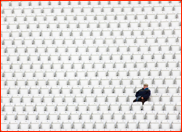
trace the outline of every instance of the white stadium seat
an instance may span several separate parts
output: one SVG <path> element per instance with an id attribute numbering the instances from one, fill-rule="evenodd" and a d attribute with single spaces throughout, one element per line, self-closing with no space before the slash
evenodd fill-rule
<path id="1" fill-rule="evenodd" d="M 150 123 L 150 129 L 159 129 L 160 125 L 160 121 L 156 120 L 151 120 Z"/>
<path id="2" fill-rule="evenodd" d="M 18 129 L 19 127 L 19 122 L 15 121 L 10 121 L 9 124 L 9 129 L 13 129 L 11 130 L 15 129 Z"/>
<path id="3" fill-rule="evenodd" d="M 173 126 L 171 127 L 175 130 L 180 130 L 181 128 L 180 124 L 181 122 L 182 121 L 174 120 L 171 125 Z"/>

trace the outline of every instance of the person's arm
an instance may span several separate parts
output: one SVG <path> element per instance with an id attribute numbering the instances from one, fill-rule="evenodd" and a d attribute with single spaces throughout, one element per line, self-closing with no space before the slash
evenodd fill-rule
<path id="1" fill-rule="evenodd" d="M 135 97 L 137 97 L 139 93 L 140 90 L 138 90 L 135 95 Z"/>
<path id="2" fill-rule="evenodd" d="M 151 92 L 149 90 L 144 96 L 143 94 L 143 97 L 146 101 L 148 99 L 151 94 Z"/>
<path id="3" fill-rule="evenodd" d="M 138 90 L 135 95 L 136 98 L 138 94 Z"/>

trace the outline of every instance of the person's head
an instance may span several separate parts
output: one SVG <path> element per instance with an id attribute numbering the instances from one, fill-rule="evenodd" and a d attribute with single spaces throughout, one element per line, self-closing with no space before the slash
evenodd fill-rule
<path id="1" fill-rule="evenodd" d="M 148 88 L 148 84 L 144 84 L 144 88 L 143 86 L 144 90 L 146 88 Z"/>

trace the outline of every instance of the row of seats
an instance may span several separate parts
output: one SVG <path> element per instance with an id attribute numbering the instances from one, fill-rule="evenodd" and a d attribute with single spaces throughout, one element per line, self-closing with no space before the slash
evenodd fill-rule
<path id="1" fill-rule="evenodd" d="M 175 129 L 24 129 L 24 131 L 175 131 Z M 20 129 L 2 129 L 2 131 L 15 131 L 13 130 L 18 131 L 22 129 Z"/>
<path id="2" fill-rule="evenodd" d="M 57 78 L 48 78 L 50 79 L 42 78 L 2 78 L 1 82 L 1 86 L 48 86 L 56 86 L 56 85 L 60 86 L 64 86 L 68 85 L 72 86 L 79 85 L 83 86 L 88 85 L 100 85 L 104 86 L 111 85 L 139 85 L 147 83 L 147 84 L 152 85 L 179 85 L 180 87 L 181 83 L 181 76 L 170 77 L 170 76 L 168 77 L 155 77 L 157 78 L 151 77 L 137 77 L 133 78 L 129 77 L 104 77 L 98 78 L 100 77 L 95 77 L 77 78 L 78 77 L 72 78 L 67 78 L 61 77 Z"/>
<path id="3" fill-rule="evenodd" d="M 33 73 L 33 76 L 30 77 L 34 78 L 45 78 L 43 77 L 50 78 L 57 77 L 60 71 L 63 73 L 64 73 L 62 77 L 80 77 L 78 78 L 87 77 L 115 77 L 119 76 L 121 77 L 132 76 L 134 80 L 134 78 L 140 78 L 137 76 L 143 76 L 141 77 L 148 76 L 155 76 L 155 78 L 160 76 L 164 77 L 169 76 L 180 76 L 181 74 L 181 69 L 179 68 L 174 68 L 172 69 L 168 68 L 164 69 L 154 68 L 149 70 L 149 69 L 140 69 L 133 68 L 135 69 L 129 69 L 117 70 L 113 69 L 107 70 L 109 69 L 99 70 L 96 69 L 92 70 L 85 70 L 87 69 L 79 70 L 64 70 L 66 71 L 56 70 L 58 71 L 52 70 L 45 70 L 47 71 L 41 70 L 32 71 L 16 70 L 1 70 L 2 78 L 9 78 L 16 77 L 18 78 L 27 77 L 27 73 Z"/>
<path id="4" fill-rule="evenodd" d="M 112 86 L 108 85 L 110 86 L 72 86 L 74 87 L 68 86 L 64 86 L 60 87 L 60 86 L 47 86 L 42 87 L 36 86 L 37 87 L 23 86 L 22 87 L 16 86 L 11 87 L 3 86 L 1 89 L 2 96 L 3 95 L 16 95 L 21 94 L 19 95 L 30 94 L 43 94 L 41 95 L 50 94 L 76 94 L 81 94 L 85 95 L 90 94 L 96 94 L 94 95 L 101 94 L 120 94 L 124 93 L 123 97 L 124 95 L 127 99 L 128 95 L 127 94 L 135 93 L 137 91 L 143 87 L 140 85 L 134 86 L 136 85 L 118 86 Z M 170 86 L 162 85 L 151 85 L 150 88 L 151 93 L 155 95 L 160 97 L 160 94 L 171 93 L 169 94 L 181 93 L 181 87 L 176 85 L 168 85 Z M 152 97 L 154 96 L 152 95 L 151 95 Z M 158 94 L 155 94 L 156 93 Z"/>
<path id="5" fill-rule="evenodd" d="M 75 62 L 67 61 L 62 62 L 64 61 L 48 62 L 44 61 L 43 63 L 39 61 L 29 62 L 16 62 L 10 63 L 12 62 L 6 62 L 7 60 L 7 56 L 2 55 L 1 58 L 2 62 L 1 67 L 2 70 L 20 70 L 18 69 L 25 70 L 29 70 L 33 69 L 35 70 L 46 69 L 47 71 L 47 67 L 49 69 L 62 70 L 60 69 L 68 70 L 75 69 L 79 70 L 84 69 L 90 70 L 95 69 L 114 69 L 115 70 L 123 68 L 128 69 L 139 68 L 137 69 L 146 68 L 172 68 L 181 67 L 181 62 L 176 60 L 162 61 L 164 60 L 155 61 L 151 60 L 147 61 L 148 60 L 134 61 L 126 61 L 128 62 L 120 61 L 87 61 L 85 60 L 84 62 L 80 61 L 73 61 Z M 14 59 L 17 59 L 17 56 L 15 56 Z M 37 58 L 37 56 L 34 57 Z M 144 75 L 147 76 L 147 74 Z M 13 62 L 13 59 L 12 60 Z"/>
<path id="6" fill-rule="evenodd" d="M 119 6 L 107 5 L 100 5 L 94 6 L 90 5 L 86 7 L 79 6 L 71 5 L 70 7 L 70 5 L 62 7 L 57 6 L 57 7 L 48 6 L 40 7 L 41 6 L 28 7 L 7 7 L 2 8 L 2 14 L 31 14 L 36 13 L 34 14 L 45 13 L 47 14 L 52 13 L 89 13 L 93 12 L 96 13 L 100 13 L 105 12 L 103 13 L 113 12 L 117 12 L 115 13 L 121 12 L 125 12 L 127 13 L 132 12 L 136 12 L 140 13 L 145 12 L 159 12 L 163 11 L 166 12 L 170 12 L 174 11 L 177 12 L 181 12 L 181 6 L 179 5 L 171 5 L 169 4 L 164 6 L 159 4 L 160 5 L 156 5 L 148 6 L 150 5 L 138 6 L 133 5 L 125 6 Z"/>
<path id="7" fill-rule="evenodd" d="M 18 130 L 16 129 L 25 130 L 32 129 L 36 130 L 41 129 L 70 129 L 68 130 L 74 129 L 78 129 L 79 132 L 81 128 L 86 130 L 89 129 L 97 129 L 95 130 L 101 129 L 102 131 L 105 129 L 127 129 L 125 128 L 132 129 L 173 129 L 177 131 L 180 131 L 181 127 L 181 121 L 177 120 L 172 121 L 168 120 L 158 121 L 160 120 L 153 120 L 149 121 L 141 120 L 136 122 L 136 120 L 124 121 L 126 120 L 120 121 L 114 121 L 110 120 L 106 121 L 98 120 L 94 122 L 92 121 L 60 121 L 30 121 L 32 122 L 25 121 L 17 122 L 19 121 L 15 121 L 5 122 L 7 121 L 2 122 L 2 129 L 11 129 Z"/>
<path id="8" fill-rule="evenodd" d="M 11 48 L 10 47 L 11 54 L 6 54 L 6 53 L 1 55 L 1 58 L 3 62 L 9 61 L 13 62 L 22 61 L 38 62 L 40 61 L 49 62 L 47 61 L 55 62 L 59 61 L 63 62 L 76 61 L 81 61 L 83 62 L 91 60 L 92 61 L 115 61 L 128 61 L 130 64 L 130 66 L 132 62 L 134 66 L 135 60 L 141 61 L 144 60 L 149 60 L 162 61 L 166 59 L 166 58 L 172 60 L 181 60 L 181 52 L 179 51 L 175 52 L 144 52 L 146 53 L 137 52 L 131 53 L 125 52 L 119 53 L 121 52 L 115 53 L 98 53 L 100 52 L 92 53 L 77 53 L 73 54 L 67 53 L 61 53 L 54 54 L 46 53 L 38 54 L 40 53 L 35 53 L 35 49 L 31 47 L 30 48 L 31 51 L 34 50 L 34 53 L 28 54 L 12 54 L 15 49 Z M 125 62 L 126 68 L 127 66 L 127 62 Z M 133 62 L 131 61 L 129 60 L 133 60 Z"/>
<path id="9" fill-rule="evenodd" d="M 26 103 L 22 103 L 10 104 L 12 103 L 1 104 L 1 110 L 5 112 L 14 112 L 12 111 L 19 112 L 25 112 L 23 111 L 30 112 L 35 112 L 33 111 L 42 112 L 46 111 L 50 112 L 59 111 L 63 112 L 66 111 L 72 112 L 75 111 L 99 111 L 105 112 L 110 111 L 126 111 L 124 112 L 133 111 L 176 111 L 180 112 L 181 110 L 181 102 L 158 102 L 152 103 L 154 102 L 145 102 L 144 106 L 143 104 L 142 106 L 142 102 L 129 102 L 117 103 L 119 102 L 114 103 L 110 103 L 106 102 L 102 103 L 78 103 L 80 104 L 74 103 L 63 103 L 58 101 L 57 100 L 58 104 L 52 103 Z"/>
<path id="10" fill-rule="evenodd" d="M 76 45 L 91 44 L 91 45 L 95 44 L 99 45 L 108 44 L 122 44 L 124 45 L 125 43 L 130 44 L 136 44 L 134 43 L 142 44 L 140 43 L 147 44 L 145 43 L 149 44 L 154 43 L 154 44 L 161 43 L 181 43 L 181 38 L 180 36 L 176 37 L 178 36 L 156 36 L 142 37 L 144 36 L 138 37 L 134 37 L 132 36 L 126 37 L 110 38 L 106 39 L 101 37 L 97 37 L 85 38 L 85 40 L 82 38 L 76 37 L 78 38 L 69 37 L 62 39 L 63 38 L 52 38 L 45 41 L 41 41 L 44 39 L 36 39 L 34 40 L 30 38 L 25 40 L 24 37 L 10 37 L 9 39 L 10 33 L 5 31 L 6 32 L 1 31 L 2 35 L 4 38 L 1 42 L 3 46 L 4 45 L 11 46 L 12 44 L 15 45 L 22 45 L 22 40 L 24 39 L 24 44 L 27 45 L 32 45 L 32 44 L 41 46 L 42 44 L 51 46 L 50 45 L 50 44 L 61 45 L 67 45 L 69 46 L 74 45 L 72 46 Z M 25 31 L 25 36 L 29 37 L 29 31 Z M 16 39 L 15 41 L 12 39 Z M 54 39 L 54 43 L 53 43 L 53 39 Z"/>
<path id="11" fill-rule="evenodd" d="M 79 5 L 86 6 L 90 5 L 94 6 L 103 5 L 111 5 L 116 6 L 121 5 L 119 6 L 134 5 L 147 5 L 149 6 L 154 5 L 159 5 L 157 4 L 163 5 L 167 5 L 171 6 L 174 5 L 178 5 L 182 2 L 178 1 L 46 1 L 48 2 L 42 1 L 9 1 L 4 1 L 1 3 L 1 7 L 19 7 L 36 6 L 43 6 L 41 7 L 48 6 L 54 7 L 57 6 L 62 6 L 60 7 L 71 5 Z"/>
<path id="12" fill-rule="evenodd" d="M 60 95 L 45 94 L 44 96 L 40 94 L 35 94 L 39 89 L 34 88 L 34 89 L 32 88 L 31 90 L 35 93 L 31 93 L 31 95 L 2 95 L 1 98 L 1 102 L 4 103 L 16 103 L 14 104 L 21 103 L 33 103 L 31 102 L 38 103 L 43 103 L 41 102 L 48 103 L 53 103 L 51 102 L 59 103 L 63 103 L 61 102 L 68 103 L 75 103 L 73 102 L 80 103 L 85 103 L 83 102 L 91 103 L 95 102 L 100 103 L 110 102 L 108 103 L 116 102 L 134 102 L 132 101 L 136 98 L 134 94 L 133 93 L 134 90 L 130 88 L 129 91 L 127 88 L 126 91 L 127 91 L 126 93 L 117 95 L 118 94 L 98 94 L 100 93 L 94 94 L 85 94 L 87 95 L 81 94 L 68 94 Z M 151 97 L 150 97 L 149 101 L 155 102 L 159 102 L 159 101 L 163 103 L 174 102 L 181 102 L 180 96 L 179 92 L 178 94 L 165 93 L 165 94 L 152 93 Z M 93 89 L 94 93 L 98 91 L 99 92 L 101 93 L 102 88 L 98 89 Z M 69 93 L 70 89 L 63 88 L 65 89 L 62 89 L 68 93 Z M 130 91 L 131 91 L 131 93 L 127 93 Z"/>
<path id="13" fill-rule="evenodd" d="M 7 30 L 9 29 L 14 30 L 18 29 L 22 30 L 29 29 L 52 29 L 50 30 L 59 29 L 81 29 L 89 28 L 93 29 L 94 28 L 105 29 L 109 28 L 110 29 L 120 28 L 124 29 L 128 28 L 132 28 L 136 29 L 136 27 L 145 31 L 146 30 L 148 30 L 144 28 L 155 28 L 160 27 L 160 29 L 163 29 L 170 28 L 168 29 L 177 28 L 181 26 L 181 22 L 178 21 L 174 19 L 175 20 L 165 21 L 167 20 L 158 21 L 154 20 L 148 21 L 147 20 L 143 21 L 136 21 L 138 20 L 127 22 L 129 21 L 124 21 L 120 22 L 116 21 L 109 21 L 111 22 L 105 21 L 88 21 L 90 22 L 85 21 L 79 22 L 75 21 L 69 22 L 31 22 L 23 22 L 25 23 L 19 22 L 21 23 L 13 22 L 14 23 L 8 22 L 10 23 L 2 22 L 1 25 L 1 30 Z"/>
<path id="14" fill-rule="evenodd" d="M 99 21 L 105 21 L 103 20 L 111 21 L 115 20 L 120 21 L 126 20 L 128 21 L 145 19 L 148 20 L 171 20 L 175 19 L 177 20 L 181 20 L 181 13 L 171 12 L 153 12 L 151 13 L 141 13 L 140 15 L 136 13 L 116 13 L 118 14 L 113 13 L 113 14 L 104 13 L 97 15 L 94 14 L 96 13 L 90 13 L 86 15 L 81 15 L 83 16 L 72 14 L 62 14 L 58 15 L 50 14 L 41 14 L 31 15 L 33 14 L 27 15 L 21 15 L 21 14 L 14 16 L 14 14 L 12 15 L 8 15 L 2 14 L 1 17 L 1 22 L 20 22 L 27 21 L 31 22 L 38 21 L 58 21 L 56 22 L 63 21 L 76 21 L 74 20 L 81 21 L 85 21 L 83 20 L 92 21 L 96 20 Z"/>
<path id="15" fill-rule="evenodd" d="M 90 112 L 7 112 L 3 112 L 1 116 L 1 121 L 10 121 L 14 120 L 23 121 L 37 121 L 50 120 L 54 121 L 57 120 L 62 121 L 69 120 L 73 121 L 78 120 L 94 120 L 92 121 L 99 120 L 112 120 L 119 121 L 123 120 L 123 119 L 127 121 L 130 120 L 161 120 L 159 121 L 166 120 L 170 120 L 172 121 L 181 119 L 181 116 L 179 112 L 177 111 L 169 111 L 171 112 L 165 111 L 157 111 L 159 112 L 153 111 L 128 111 L 124 112 L 120 111 L 116 112 L 111 111 L 107 112 L 92 112 L 88 111 Z"/>
<path id="16" fill-rule="evenodd" d="M 117 53 L 118 52 L 122 52 L 121 54 L 123 54 L 123 52 L 132 53 L 134 54 L 135 52 L 139 54 L 141 54 L 145 52 L 157 52 L 159 51 L 163 53 L 172 52 L 176 52 L 181 51 L 181 45 L 177 44 L 170 44 L 172 45 L 166 44 L 161 45 L 155 44 L 143 45 L 131 45 L 133 44 L 127 45 L 121 45 L 123 46 L 115 45 L 110 45 L 112 44 L 105 46 L 92 45 L 88 45 L 78 46 L 77 45 L 73 46 L 60 46 L 54 45 L 48 46 L 44 46 L 30 45 L 32 46 L 22 45 L 21 46 L 11 45 L 12 46 L 1 45 L 1 54 L 8 53 L 8 54 L 17 53 L 39 53 L 50 53 L 52 54 L 57 53 L 61 51 L 61 55 L 63 53 L 78 53 L 76 54 L 82 53 L 80 54 L 88 52 L 87 54 L 91 53 L 95 53 L 100 52 L 103 54 L 105 52 L 113 52 Z"/>
<path id="17" fill-rule="evenodd" d="M 116 29 L 108 30 L 94 29 L 96 30 L 68 30 L 68 29 L 60 31 L 56 30 L 55 31 L 47 30 L 32 30 L 28 31 L 28 30 L 23 31 L 19 30 L 14 31 L 4 30 L 6 31 L 1 31 L 1 33 L 5 38 L 8 37 L 29 37 L 27 36 L 35 37 L 39 36 L 46 37 L 51 37 L 49 36 L 56 37 L 62 36 L 64 37 L 71 36 L 75 37 L 84 36 L 86 37 L 91 36 L 97 37 L 100 36 L 104 36 L 108 37 L 113 36 L 117 37 L 120 36 L 141 36 L 139 37 L 144 36 L 152 35 L 155 36 L 153 37 L 162 35 L 169 36 L 173 35 L 177 36 L 181 36 L 181 29 L 179 28 L 174 29 L 168 28 L 166 29 L 149 29 L 145 30 L 137 29 L 124 29 L 120 30 Z M 30 34 L 25 34 L 28 33 Z"/>
<path id="18" fill-rule="evenodd" d="M 95 37 L 85 38 L 81 37 L 79 38 L 75 38 L 69 37 L 69 39 L 67 38 L 52 38 L 43 38 L 45 39 L 39 38 L 31 38 L 33 37 L 27 38 L 20 37 L 16 38 L 2 38 L 1 45 L 11 46 L 15 45 L 19 46 L 24 45 L 29 46 L 33 45 L 38 46 L 77 46 L 97 46 L 101 45 L 103 46 L 110 45 L 115 46 L 119 46 L 119 44 L 122 44 L 123 46 L 130 45 L 136 45 L 136 42 L 140 47 L 146 47 L 146 45 L 148 45 L 147 47 L 152 44 L 156 45 L 158 41 L 159 42 L 162 44 L 167 44 L 171 45 L 176 44 L 180 44 L 181 42 L 181 37 L 176 37 L 172 36 L 170 37 L 168 36 L 167 38 L 162 36 L 154 37 L 151 36 L 151 37 L 128 37 L 124 37 L 114 38 L 110 37 L 110 38 Z M 143 51 L 147 50 L 148 49 L 144 48 Z"/>

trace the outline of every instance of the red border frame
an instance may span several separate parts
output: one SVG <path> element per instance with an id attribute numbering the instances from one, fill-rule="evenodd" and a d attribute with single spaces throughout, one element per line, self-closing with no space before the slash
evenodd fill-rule
<path id="1" fill-rule="evenodd" d="M 37 0 L 10 0 L 13 1 L 39 1 Z M 68 132 L 88 132 L 86 131 L 65 131 Z M 7 131 L 2 131 L 1 128 L 1 124 L 0 126 L 0 132 L 5 132 Z M 112 131 L 97 131 L 100 132 L 110 132 Z M 0 0 L 0 4 L 1 2 L 2 1 L 10 1 L 8 0 Z M 146 0 L 149 1 L 160 1 L 158 0 Z M 40 132 L 38 131 L 26 131 L 29 132 Z M 126 131 L 129 132 L 140 132 L 138 131 Z M 158 131 L 161 132 L 171 132 L 169 131 Z M 1 86 L 1 76 L 0 78 L 0 88 Z M 182 0 L 171 0 L 174 1 L 182 1 Z M 41 1 L 49 1 L 47 0 L 38 0 Z M 79 1 L 77 0 L 69 0 L 72 1 Z M 87 0 L 79 0 L 82 1 L 89 1 Z M 99 1 L 97 0 L 89 0 L 92 1 Z M 139 1 L 137 0 L 129 0 L 132 1 Z M 17 131 L 20 132 L 27 132 L 25 131 Z M 56 0 L 49 0 L 52 1 L 58 1 Z M 98 0 L 101 1 L 107 1 L 105 0 Z M 169 1 L 167 0 L 160 0 L 163 1 Z M 57 131 L 50 131 L 53 132 L 59 132 Z M 69 1 L 67 0 L 61 0 L 64 1 Z M 116 1 L 117 0 L 110 0 L 112 1 Z M 139 0 L 142 1 L 147 1 L 145 0 Z M 148 131 L 142 131 L 145 132 L 150 132 Z M 178 131 L 172 131 L 175 132 L 180 132 Z M 122 1 L 123 0 L 119 0 L 117 1 Z M 1 22 L 1 18 L 0 19 L 0 24 Z M 0 62 L 1 62 L 1 58 L 0 57 Z M 13 131 L 8 131 L 11 132 L 15 132 Z M 114 131 L 112 132 L 117 132 L 118 131 Z M 1 27 L 0 25 L 0 29 L 1 31 Z M 1 42 L 1 38 L 0 36 L 0 40 Z M 1 55 L 1 51 L 0 49 L 0 53 Z M 1 91 L 0 89 L 0 93 L 1 95 Z M 181 125 L 182 127 L 182 123 L 181 121 Z M 0 68 L 1 66 L 1 65 L 0 63 Z M 1 10 L 1 5 L 0 8 Z M 1 49 L 1 44 L 0 47 Z M 182 92 L 181 95 L 182 97 Z M 0 100 L 1 102 L 1 97 Z M 1 73 L 1 69 L 0 71 Z M 1 119 L 0 122 L 1 123 Z M 182 128 L 181 131 L 182 132 Z M 48 130 L 47 132 L 49 132 Z M 182 6 L 182 3 L 181 4 Z M 1 16 L 1 13 L 0 15 Z M 182 38 L 181 39 L 182 41 Z M 182 82 L 182 79 L 181 80 Z M 182 109 L 182 106 L 181 107 Z M 0 112 L 1 113 L 1 110 Z M 1 115 L 0 116 L 1 118 Z"/>

